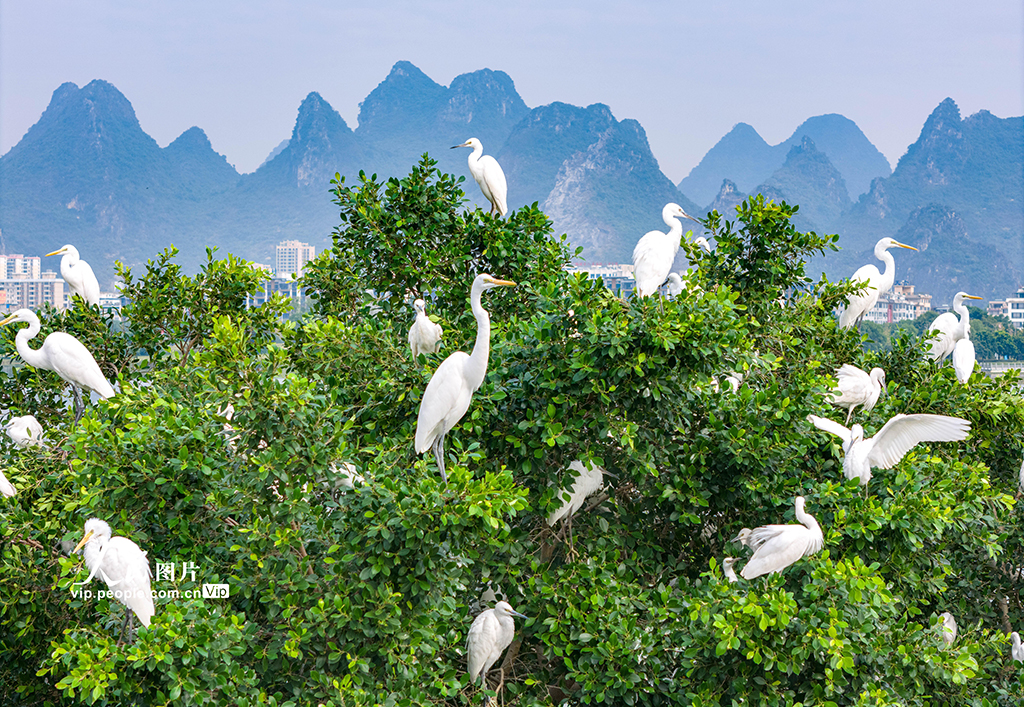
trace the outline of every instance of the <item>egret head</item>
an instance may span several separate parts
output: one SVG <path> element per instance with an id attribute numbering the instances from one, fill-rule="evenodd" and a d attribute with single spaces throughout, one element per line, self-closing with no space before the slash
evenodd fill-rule
<path id="1" fill-rule="evenodd" d="M 516 286 L 516 283 L 512 281 L 508 281 L 495 278 L 489 274 L 479 274 L 474 280 L 473 285 L 474 289 L 478 287 L 483 290 L 485 290 L 500 286 L 508 286 L 512 287 Z"/>
<path id="2" fill-rule="evenodd" d="M 686 213 L 684 209 L 678 204 L 670 202 L 663 209 L 663 217 L 666 221 L 672 217 L 686 218 L 696 223 L 700 224 L 700 221 Z"/>
<path id="3" fill-rule="evenodd" d="M 421 299 L 417 299 L 414 303 L 414 307 L 417 312 L 421 313 L 425 311 L 425 301 Z"/>
<path id="4" fill-rule="evenodd" d="M 748 544 L 749 537 L 752 532 L 750 528 L 742 528 L 738 535 L 729 542 L 739 543 L 744 545 Z"/>
<path id="5" fill-rule="evenodd" d="M 703 237 L 699 237 L 694 240 L 694 244 L 699 246 L 704 249 L 707 253 L 711 253 L 712 250 L 709 241 Z M 691 216 L 687 218 L 692 218 Z"/>
<path id="6" fill-rule="evenodd" d="M 890 237 L 880 239 L 876 244 L 875 253 L 877 258 L 881 259 L 881 253 L 893 247 L 898 247 L 917 251 L 918 249 L 909 245 L 901 243 Z"/>
<path id="7" fill-rule="evenodd" d="M 984 298 L 978 296 L 974 296 L 962 291 L 956 294 L 954 298 L 954 307 L 958 307 L 962 304 L 964 299 L 980 300 Z"/>
<path id="8" fill-rule="evenodd" d="M 68 244 L 55 251 L 47 254 L 47 257 L 55 255 L 67 254 L 70 255 L 72 260 L 78 260 L 80 256 L 78 250 L 72 245 Z"/>
<path id="9" fill-rule="evenodd" d="M 732 569 L 737 561 L 737 558 L 731 557 L 725 557 L 723 560 L 723 568 L 728 569 Z"/>
<path id="10" fill-rule="evenodd" d="M 529 618 L 524 615 L 515 611 L 507 601 L 498 601 L 493 610 L 496 615 L 501 616 L 517 616 L 524 619 Z"/>
<path id="11" fill-rule="evenodd" d="M 478 139 L 474 137 L 459 145 L 452 146 L 450 149 L 454 149 L 464 147 L 469 147 L 475 150 L 479 147 L 482 151 L 482 143 Z"/>
<path id="12" fill-rule="evenodd" d="M 854 444 L 863 441 L 864 437 L 864 431 L 863 427 L 859 424 L 854 424 L 851 429 L 851 444 Z"/>
<path id="13" fill-rule="evenodd" d="M 97 518 L 91 518 L 86 521 L 84 528 L 84 536 L 74 549 L 72 554 L 77 553 L 88 543 L 99 540 L 103 544 L 111 539 L 111 528 L 106 522 Z"/>
<path id="14" fill-rule="evenodd" d="M 11 323 L 18 322 L 24 322 L 31 323 L 34 321 L 38 321 L 38 317 L 30 310 L 22 308 L 14 312 L 0 322 L 0 326 Z"/>
<path id="15" fill-rule="evenodd" d="M 875 367 L 870 371 L 869 377 L 874 381 L 878 383 L 884 388 L 885 386 L 885 373 L 883 369 L 879 367 Z"/>

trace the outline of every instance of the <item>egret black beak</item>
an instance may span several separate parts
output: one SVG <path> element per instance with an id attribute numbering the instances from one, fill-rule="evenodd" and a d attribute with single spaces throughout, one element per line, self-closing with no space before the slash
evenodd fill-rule
<path id="1" fill-rule="evenodd" d="M 82 547 L 87 543 L 94 533 L 94 531 L 90 530 L 77 545 L 74 549 L 71 554 L 75 554 L 79 552 Z"/>
<path id="2" fill-rule="evenodd" d="M 462 144 L 453 146 L 449 149 L 455 149 L 463 147 L 467 147 L 471 145 L 467 142 Z"/>

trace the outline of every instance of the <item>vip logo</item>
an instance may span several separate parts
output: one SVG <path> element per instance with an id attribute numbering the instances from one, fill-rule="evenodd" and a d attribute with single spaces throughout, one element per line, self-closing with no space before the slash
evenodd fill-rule
<path id="1" fill-rule="evenodd" d="M 202 595 L 204 599 L 229 598 L 229 584 L 202 584 Z"/>

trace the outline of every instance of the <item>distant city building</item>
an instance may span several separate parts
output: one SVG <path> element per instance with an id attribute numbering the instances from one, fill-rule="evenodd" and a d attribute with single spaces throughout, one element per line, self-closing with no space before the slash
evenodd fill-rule
<path id="1" fill-rule="evenodd" d="M 569 268 L 570 272 L 585 273 L 589 279 L 602 279 L 604 286 L 617 296 L 624 299 L 629 297 L 635 287 L 635 281 L 633 277 L 633 264 L 620 264 L 590 264 L 575 268 Z"/>
<path id="2" fill-rule="evenodd" d="M 893 285 L 889 292 L 880 296 L 874 307 L 865 314 L 865 320 L 876 323 L 886 323 L 913 320 L 932 309 L 931 305 L 932 295 L 928 294 L 919 294 L 914 292 L 915 286 L 904 281 Z"/>
<path id="3" fill-rule="evenodd" d="M 0 279 L 6 280 L 15 278 L 20 276 L 30 279 L 37 279 L 41 278 L 41 258 L 38 256 L 31 256 L 27 257 L 20 254 L 13 254 L 9 255 L 0 255 Z"/>
<path id="4" fill-rule="evenodd" d="M 32 268 L 30 263 L 27 273 L 23 271 L 8 278 L 0 279 L 0 291 L 2 291 L 3 302 L 0 306 L 7 312 L 22 308 L 34 310 L 40 309 L 44 304 L 50 304 L 59 310 L 67 307 L 68 292 L 63 279 L 57 277 L 57 273 L 50 271 L 38 272 L 38 265 L 36 265 L 35 277 L 31 277 Z M 9 266 L 10 255 L 7 263 L 3 264 Z M 25 257 L 26 261 L 33 260 Z"/>
<path id="5" fill-rule="evenodd" d="M 301 275 L 305 265 L 315 257 L 315 248 L 308 244 L 297 241 L 284 241 L 277 246 L 274 273 L 275 278 L 289 278 L 294 274 Z"/>
<path id="6" fill-rule="evenodd" d="M 299 282 L 290 278 L 268 278 L 264 283 L 263 289 L 255 294 L 248 297 L 247 306 L 251 308 L 261 306 L 267 303 L 274 294 L 279 294 L 292 300 L 293 309 L 300 310 L 304 301 L 305 293 L 304 289 L 299 286 Z"/>
<path id="7" fill-rule="evenodd" d="M 1013 297 L 1008 297 L 1005 301 L 1005 308 L 1008 312 L 1003 316 L 1008 316 L 1011 322 L 1015 328 L 1024 328 L 1024 287 L 1018 289 Z"/>
<path id="8" fill-rule="evenodd" d="M 986 311 L 989 316 L 998 317 L 1009 317 L 1009 312 L 1006 300 L 991 300 L 987 306 Z"/>

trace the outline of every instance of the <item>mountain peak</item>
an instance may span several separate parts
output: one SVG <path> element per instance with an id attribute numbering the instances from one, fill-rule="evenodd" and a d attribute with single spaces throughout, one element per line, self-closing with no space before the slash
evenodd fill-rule
<path id="1" fill-rule="evenodd" d="M 332 134 L 339 133 L 351 134 L 352 132 L 338 112 L 316 92 L 310 92 L 302 102 L 299 107 L 297 120 L 292 132 L 291 143 L 297 145 L 318 140 L 326 140 L 329 144 Z"/>
<path id="2" fill-rule="evenodd" d="M 196 126 L 192 126 L 168 145 L 167 149 L 184 150 L 207 149 L 212 150 L 212 146 L 205 132 L 200 128 Z"/>
<path id="3" fill-rule="evenodd" d="M 360 134 L 368 134 L 371 140 L 375 134 L 388 134 L 398 131 L 424 129 L 440 109 L 446 99 L 447 89 L 435 82 L 409 61 L 400 61 L 395 63 L 387 77 L 360 104 L 357 129 Z"/>

